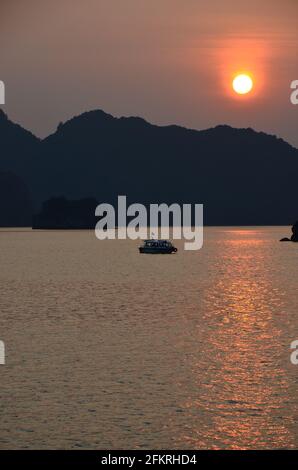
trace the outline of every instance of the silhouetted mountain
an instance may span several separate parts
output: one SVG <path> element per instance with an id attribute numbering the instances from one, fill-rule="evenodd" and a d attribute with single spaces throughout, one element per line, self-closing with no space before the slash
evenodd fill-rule
<path id="1" fill-rule="evenodd" d="M 40 140 L 31 133 L 24 129 L 19 125 L 14 123 L 8 119 L 7 115 L 0 109 L 0 140 L 1 144 L 0 151 L 0 171 L 11 172 L 20 177 L 26 184 L 33 196 L 32 202 L 37 202 L 37 196 L 39 187 L 40 175 L 42 171 L 42 166 L 39 166 L 38 162 L 40 145 Z M 2 215 L 0 212 L 0 222 L 1 224 Z"/>
<path id="2" fill-rule="evenodd" d="M 0 227 L 16 227 L 20 226 L 23 227 L 31 225 L 33 207 L 30 193 L 27 187 L 21 179 L 15 175 L 9 172 L 0 172 Z"/>
<path id="3" fill-rule="evenodd" d="M 100 202 L 116 202 L 117 195 L 128 195 L 128 202 L 140 202 L 146 204 L 156 202 L 204 203 L 205 223 L 222 225 L 291 224 L 297 217 L 297 195 L 296 184 L 298 176 L 298 151 L 281 139 L 249 129 L 235 129 L 228 126 L 219 126 L 209 130 L 197 131 L 175 126 L 158 127 L 138 118 L 116 118 L 101 111 L 90 111 L 59 125 L 56 132 L 40 142 L 31 135 L 33 151 L 24 153 L 21 145 L 15 143 L 16 152 L 9 147 L 5 150 L 13 154 L 10 169 L 21 176 L 29 185 L 38 204 L 52 197 L 63 196 L 73 200 L 92 196 Z M 3 132 L 0 121 L 0 137 Z M 5 162 L 10 161 L 6 155 Z M 2 154 L 0 164 L 2 170 Z"/>

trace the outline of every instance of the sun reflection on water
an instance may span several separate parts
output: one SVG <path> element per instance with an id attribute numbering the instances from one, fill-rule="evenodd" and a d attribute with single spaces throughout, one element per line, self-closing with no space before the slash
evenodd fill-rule
<path id="1" fill-rule="evenodd" d="M 245 231 L 236 230 L 231 237 L 218 245 L 218 265 L 213 266 L 216 273 L 215 281 L 211 283 L 204 293 L 201 307 L 203 314 L 204 342 L 204 351 L 198 353 L 199 357 L 198 363 L 193 365 L 193 374 L 198 393 L 195 399 L 191 398 L 185 405 L 190 415 L 197 418 L 196 423 L 183 438 L 190 446 L 198 448 L 227 448 L 234 449 L 271 447 L 278 448 L 287 448 L 295 446 L 290 430 L 292 419 L 283 402 L 283 398 L 287 392 L 288 382 L 280 357 L 281 331 L 273 317 L 283 308 L 283 297 L 277 286 L 273 285 L 270 278 L 270 260 L 266 258 L 265 241 L 251 230 L 247 238 Z M 205 370 L 201 370 L 202 359 L 205 363 Z"/>

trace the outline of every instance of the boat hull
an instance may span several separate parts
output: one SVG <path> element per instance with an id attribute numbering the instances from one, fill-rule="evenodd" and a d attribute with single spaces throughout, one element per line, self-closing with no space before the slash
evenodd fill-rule
<path id="1" fill-rule="evenodd" d="M 177 249 L 173 247 L 163 247 L 165 248 L 157 247 L 140 247 L 139 250 L 140 253 L 145 254 L 169 254 L 176 253 L 177 251 Z"/>

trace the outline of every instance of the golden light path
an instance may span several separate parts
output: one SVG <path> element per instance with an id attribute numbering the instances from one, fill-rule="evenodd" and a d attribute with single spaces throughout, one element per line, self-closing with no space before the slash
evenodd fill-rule
<path id="1" fill-rule="evenodd" d="M 241 95 L 249 93 L 252 90 L 253 86 L 253 81 L 251 77 L 247 74 L 239 74 L 234 78 L 233 83 L 233 88 L 236 93 Z"/>

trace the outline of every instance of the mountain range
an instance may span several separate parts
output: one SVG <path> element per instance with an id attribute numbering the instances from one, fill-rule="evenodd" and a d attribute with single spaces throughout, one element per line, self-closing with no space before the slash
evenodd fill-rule
<path id="1" fill-rule="evenodd" d="M 1 142 L 0 165 L 0 225 L 29 225 L 33 213 L 38 211 L 42 203 L 51 197 L 64 197 L 70 199 L 93 198 L 100 202 L 116 203 L 117 195 L 127 195 L 129 203 L 204 203 L 205 225 L 269 225 L 290 224 L 296 220 L 298 215 L 297 194 L 298 166 L 298 151 L 280 138 L 250 129 L 237 129 L 224 125 L 206 130 L 193 130 L 173 125 L 164 127 L 153 125 L 138 117 L 114 117 L 100 110 L 89 111 L 58 125 L 56 132 L 42 140 L 13 122 L 0 109 L 0 136 Z"/>

